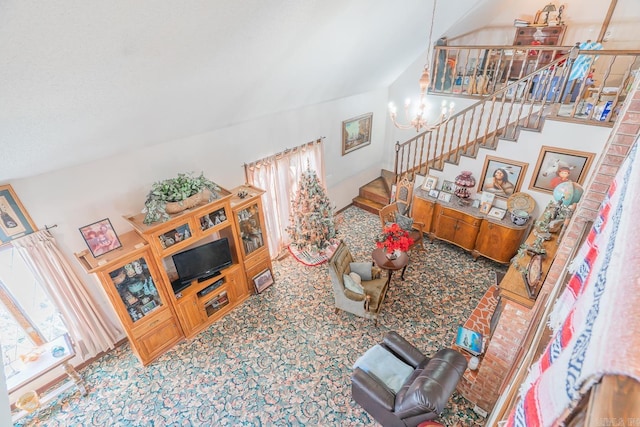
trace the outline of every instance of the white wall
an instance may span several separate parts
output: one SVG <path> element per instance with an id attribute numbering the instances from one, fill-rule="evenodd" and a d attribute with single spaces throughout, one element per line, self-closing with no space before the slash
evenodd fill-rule
<path id="1" fill-rule="evenodd" d="M 38 227 L 56 224 L 52 232 L 62 250 L 69 258 L 82 279 L 108 313 L 116 319 L 103 291 L 94 278 L 86 275 L 77 263 L 73 254 L 87 248 L 77 228 L 105 218 L 110 219 L 117 233 L 122 234 L 132 229 L 124 219 L 124 215 L 139 212 L 143 207 L 147 192 L 154 181 L 172 177 L 181 172 L 203 172 L 207 177 L 228 189 L 244 183 L 244 164 L 295 146 L 324 137 L 327 188 L 329 196 L 338 209 L 349 204 L 361 185 L 379 176 L 385 137 L 387 90 L 379 90 L 293 111 L 284 112 L 209 133 L 164 143 L 151 149 L 134 150 L 124 155 L 38 176 L 15 181 L 11 184 Z M 373 112 L 372 143 L 342 157 L 341 143 L 342 121 L 369 112 Z"/>

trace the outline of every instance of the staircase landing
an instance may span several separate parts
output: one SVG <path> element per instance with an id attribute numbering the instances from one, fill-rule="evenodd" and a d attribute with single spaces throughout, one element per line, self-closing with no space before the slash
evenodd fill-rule
<path id="1" fill-rule="evenodd" d="M 378 214 L 380 209 L 389 204 L 390 198 L 390 191 L 392 184 L 395 180 L 393 173 L 383 170 L 381 176 L 375 179 L 363 186 L 359 188 L 359 195 L 352 200 L 353 205 L 372 213 Z"/>

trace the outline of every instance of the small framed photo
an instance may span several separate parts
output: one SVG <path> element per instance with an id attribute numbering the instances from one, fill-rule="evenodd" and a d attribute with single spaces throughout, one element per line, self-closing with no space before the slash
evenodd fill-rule
<path id="1" fill-rule="evenodd" d="M 422 189 L 426 191 L 429 191 L 433 189 L 436 189 L 437 181 L 438 183 L 438 178 L 433 176 L 427 175 L 422 185 Z"/>
<path id="2" fill-rule="evenodd" d="M 268 268 L 252 278 L 257 293 L 260 293 L 273 284 L 274 282 L 270 268 Z"/>
<path id="3" fill-rule="evenodd" d="M 373 113 L 368 113 L 363 115 L 346 120 L 342 122 L 342 154 L 343 156 L 355 150 L 363 147 L 369 145 L 371 141 L 372 119 Z"/>
<path id="4" fill-rule="evenodd" d="M 156 302 L 153 300 L 150 301 L 141 307 L 141 310 L 145 315 L 149 313 L 154 310 L 157 306 Z"/>
<path id="5" fill-rule="evenodd" d="M 481 192 L 480 201 L 480 213 L 487 214 L 488 214 L 491 209 L 493 202 L 495 198 L 495 194 L 490 192 Z"/>
<path id="6" fill-rule="evenodd" d="M 443 191 L 442 191 L 439 193 L 438 200 L 448 203 L 451 201 L 452 195 L 453 194 Z"/>
<path id="7" fill-rule="evenodd" d="M 0 221 L 0 244 L 8 243 L 10 241 L 34 232 L 37 228 L 10 185 L 0 185 L 0 214 L 2 217 L 2 221 Z"/>
<path id="8" fill-rule="evenodd" d="M 478 199 L 474 199 L 471 206 L 473 207 L 471 208 L 479 208 L 480 206 L 480 200 Z"/>
<path id="9" fill-rule="evenodd" d="M 453 193 L 455 189 L 455 185 L 454 182 L 446 180 L 443 181 L 441 192 L 442 191 L 448 193 Z"/>
<path id="10" fill-rule="evenodd" d="M 492 207 L 488 213 L 487 215 L 490 217 L 501 220 L 503 219 L 506 213 L 506 210 L 495 207 Z"/>
<path id="11" fill-rule="evenodd" d="M 80 228 L 80 232 L 93 256 L 96 258 L 121 247 L 121 243 L 114 230 L 108 218 L 104 219 Z"/>
<path id="12" fill-rule="evenodd" d="M 440 191 L 436 189 L 431 189 L 428 194 L 429 194 L 430 197 L 438 199 Z"/>

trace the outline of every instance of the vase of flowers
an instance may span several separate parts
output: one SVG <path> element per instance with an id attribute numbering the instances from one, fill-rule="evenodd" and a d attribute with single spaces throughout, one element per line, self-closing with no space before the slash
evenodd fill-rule
<path id="1" fill-rule="evenodd" d="M 399 256 L 400 252 L 404 252 L 408 251 L 413 241 L 408 232 L 395 223 L 388 225 L 383 228 L 383 233 L 378 238 L 375 245 L 379 248 L 384 248 L 387 258 L 391 259 L 395 259 Z"/>

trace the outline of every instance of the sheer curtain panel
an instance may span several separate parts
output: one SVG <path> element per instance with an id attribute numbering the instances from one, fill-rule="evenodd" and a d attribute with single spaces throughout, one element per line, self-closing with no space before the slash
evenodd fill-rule
<path id="1" fill-rule="evenodd" d="M 77 351 L 85 360 L 109 349 L 113 348 L 118 336 L 122 334 L 118 327 L 105 316 L 101 309 L 92 299 L 85 287 L 58 248 L 54 239 L 48 231 L 41 230 L 11 242 L 31 270 L 34 276 L 39 280 L 53 302 L 60 312 L 65 322 L 70 335 L 76 343 Z"/>
<path id="2" fill-rule="evenodd" d="M 289 222 L 291 203 L 297 191 L 299 181 L 303 173 L 308 167 L 314 170 L 323 184 L 325 175 L 322 138 L 314 141 L 252 163 L 245 165 L 245 174 L 248 183 L 265 190 L 266 194 L 263 199 L 265 214 L 265 221 L 268 233 L 270 254 L 272 258 L 277 257 L 280 252 L 288 247 L 290 239 L 286 231 Z"/>

